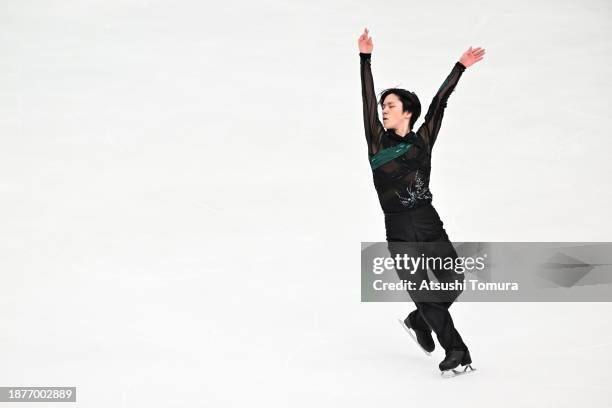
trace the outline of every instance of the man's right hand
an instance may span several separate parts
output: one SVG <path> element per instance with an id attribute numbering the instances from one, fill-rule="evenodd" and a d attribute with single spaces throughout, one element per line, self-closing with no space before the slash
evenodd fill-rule
<path id="1" fill-rule="evenodd" d="M 369 32 L 367 28 L 365 28 L 363 34 L 359 37 L 358 42 L 359 49 L 360 53 L 372 53 L 373 47 L 372 38 L 368 36 Z"/>

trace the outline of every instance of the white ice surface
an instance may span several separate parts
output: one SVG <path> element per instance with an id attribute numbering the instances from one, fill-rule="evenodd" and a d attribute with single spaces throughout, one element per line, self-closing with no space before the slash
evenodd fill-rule
<path id="1" fill-rule="evenodd" d="M 486 47 L 486 58 L 465 72 L 449 103 L 434 153 L 431 190 L 449 236 L 456 241 L 612 241 L 609 211 L 612 207 L 610 119 L 611 10 L 610 1 L 331 1 L 44 1 L 4 0 L 0 9 L 0 232 L 0 386 L 77 386 L 78 407 L 294 407 L 335 406 L 612 407 L 609 376 L 612 359 L 612 303 L 456 303 L 451 309 L 457 326 L 470 348 L 477 373 L 449 380 L 440 379 L 437 366 L 443 355 L 438 347 L 430 359 L 419 351 L 395 321 L 413 309 L 411 304 L 360 303 L 359 242 L 384 240 L 383 220 L 371 180 L 363 132 L 357 37 L 367 24 L 374 39 L 373 70 L 377 91 L 396 85 L 413 89 L 425 107 L 457 59 L 470 45 Z M 55 405 L 18 403 L 18 407 Z"/>

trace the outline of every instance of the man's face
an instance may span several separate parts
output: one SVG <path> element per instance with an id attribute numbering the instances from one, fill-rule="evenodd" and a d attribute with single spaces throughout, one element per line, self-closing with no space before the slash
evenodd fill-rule
<path id="1" fill-rule="evenodd" d="M 397 95 L 393 94 L 388 94 L 385 98 L 382 105 L 383 119 L 383 126 L 387 129 L 398 129 L 404 121 L 409 120 L 411 113 L 402 111 L 402 104 Z"/>

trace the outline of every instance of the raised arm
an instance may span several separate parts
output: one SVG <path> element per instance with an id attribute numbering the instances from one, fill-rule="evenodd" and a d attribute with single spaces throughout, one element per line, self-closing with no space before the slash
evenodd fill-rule
<path id="1" fill-rule="evenodd" d="M 371 53 L 373 49 L 372 40 L 368 35 L 367 27 L 358 39 L 360 54 L 361 84 L 362 90 L 363 116 L 366 139 L 368 146 L 368 153 L 370 156 L 376 154 L 380 149 L 382 136 L 384 133 L 384 128 L 379 119 L 377 102 L 373 80 L 371 69 Z"/>
<path id="2" fill-rule="evenodd" d="M 448 76 L 438 90 L 431 103 L 425 116 L 424 121 L 418 131 L 428 142 L 431 149 L 436 141 L 449 96 L 454 90 L 459 80 L 466 68 L 481 60 L 484 55 L 484 49 L 478 48 L 472 50 L 471 46 L 462 56 L 460 60 L 456 62 Z"/>

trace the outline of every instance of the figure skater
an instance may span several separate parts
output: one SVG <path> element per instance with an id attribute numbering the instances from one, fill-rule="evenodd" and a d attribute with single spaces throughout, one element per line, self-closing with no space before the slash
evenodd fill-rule
<path id="1" fill-rule="evenodd" d="M 424 117 L 424 122 L 415 133 L 412 129 L 421 112 L 420 102 L 416 94 L 405 89 L 391 88 L 383 91 L 380 98 L 383 122 L 379 120 L 376 97 L 371 70 L 372 39 L 366 27 L 358 40 L 360 60 L 364 123 L 370 163 L 373 173 L 373 179 L 385 220 L 386 238 L 390 252 L 395 256 L 399 243 L 428 243 L 417 247 L 428 255 L 457 258 L 457 254 L 447 235 L 439 216 L 432 204 L 432 196 L 429 186 L 431 167 L 431 154 L 438 135 L 447 101 L 465 69 L 483 59 L 486 50 L 481 48 L 469 49 L 464 52 L 436 93 Z M 445 359 L 438 365 L 444 377 L 446 373 L 458 374 L 472 370 L 470 353 L 454 325 L 448 309 L 462 290 L 458 290 L 437 302 L 414 291 L 408 291 L 416 307 L 401 323 L 427 354 L 434 350 L 435 345 L 431 332 L 435 333 L 439 343 L 445 349 Z M 465 278 L 451 270 L 433 267 L 432 272 L 440 282 Z M 426 268 L 407 274 L 397 271 L 401 279 L 416 280 L 427 279 Z M 463 372 L 455 370 L 459 365 L 464 366 Z"/>

